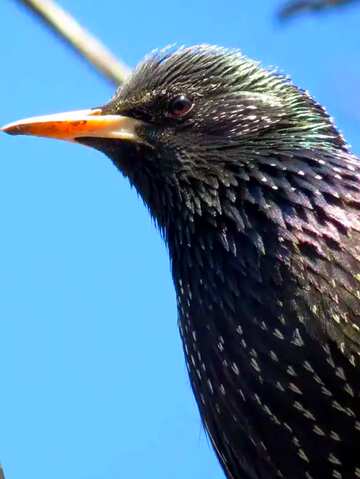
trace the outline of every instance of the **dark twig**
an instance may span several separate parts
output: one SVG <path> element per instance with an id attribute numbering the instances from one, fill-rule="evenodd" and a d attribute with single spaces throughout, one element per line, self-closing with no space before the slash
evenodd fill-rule
<path id="1" fill-rule="evenodd" d="M 359 0 L 292 0 L 287 3 L 284 7 L 280 9 L 279 16 L 282 19 L 286 19 L 295 15 L 302 13 L 319 11 L 332 8 L 343 6 L 354 2 Z"/>
<path id="2" fill-rule="evenodd" d="M 116 85 L 123 83 L 130 70 L 111 53 L 102 43 L 83 28 L 70 14 L 60 7 L 52 0 L 17 0 L 26 6 L 40 17 L 43 21 L 75 50 L 91 64 L 95 67 Z"/>

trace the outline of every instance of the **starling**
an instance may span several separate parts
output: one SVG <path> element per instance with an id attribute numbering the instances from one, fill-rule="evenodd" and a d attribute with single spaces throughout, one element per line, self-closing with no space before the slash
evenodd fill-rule
<path id="1" fill-rule="evenodd" d="M 204 425 L 227 479 L 360 479 L 360 161 L 352 153 L 324 108 L 307 93 L 293 85 L 288 78 L 263 68 L 237 51 L 202 45 L 189 48 L 159 50 L 146 58 L 106 105 L 94 109 L 33 118 L 8 125 L 2 130 L 11 134 L 26 134 L 72 140 L 97 149 L 106 154 L 129 180 L 148 207 L 168 247 L 177 299 L 179 326 L 191 383 Z"/>

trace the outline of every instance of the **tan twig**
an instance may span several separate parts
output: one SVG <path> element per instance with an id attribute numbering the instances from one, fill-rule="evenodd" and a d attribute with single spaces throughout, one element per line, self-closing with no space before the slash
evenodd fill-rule
<path id="1" fill-rule="evenodd" d="M 33 12 L 37 14 L 45 23 L 74 49 L 78 53 L 88 61 L 91 65 L 95 67 L 107 78 L 117 85 L 122 84 L 130 72 L 129 68 L 115 57 L 103 44 L 88 32 L 68 13 L 60 7 L 52 0 L 17 0 L 26 6 Z M 5 475 L 2 467 L 0 464 L 0 479 L 5 479 Z"/>
<path id="2" fill-rule="evenodd" d="M 121 62 L 97 39 L 88 32 L 67 12 L 59 6 L 52 0 L 17 0 L 26 6 L 39 16 L 43 21 L 75 50 L 83 57 L 85 57 L 90 64 L 94 66 L 109 79 L 117 85 L 122 84 L 130 71 L 125 65 Z"/>

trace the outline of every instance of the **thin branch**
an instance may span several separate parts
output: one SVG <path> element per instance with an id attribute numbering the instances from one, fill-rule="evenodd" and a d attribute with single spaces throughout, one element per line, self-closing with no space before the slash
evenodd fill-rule
<path id="1" fill-rule="evenodd" d="M 284 7 L 280 9 L 279 16 L 282 19 L 286 19 L 293 16 L 301 13 L 310 12 L 316 12 L 321 11 L 327 9 L 339 7 L 348 4 L 352 3 L 358 0 L 294 0 L 287 2 Z"/>
<path id="2" fill-rule="evenodd" d="M 117 85 L 123 83 L 130 71 L 128 67 L 118 60 L 101 42 L 88 32 L 67 12 L 59 6 L 52 0 L 18 0 L 36 14 L 54 31 L 76 51 L 110 80 Z"/>
<path id="3" fill-rule="evenodd" d="M 17 0 L 41 18 L 58 36 L 69 44 L 73 49 L 101 72 L 107 78 L 117 85 L 122 84 L 130 72 L 129 68 L 115 57 L 103 44 L 81 26 L 72 16 L 59 6 L 52 0 Z M 0 479 L 5 479 L 5 475 L 2 467 L 0 463 Z"/>

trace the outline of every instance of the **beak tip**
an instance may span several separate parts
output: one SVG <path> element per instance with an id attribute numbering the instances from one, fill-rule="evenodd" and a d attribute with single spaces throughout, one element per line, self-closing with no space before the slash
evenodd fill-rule
<path id="1" fill-rule="evenodd" d="M 1 127 L 0 128 L 0 132 L 2 132 L 11 135 L 16 135 L 21 133 L 20 129 L 12 124 L 7 124 Z"/>

